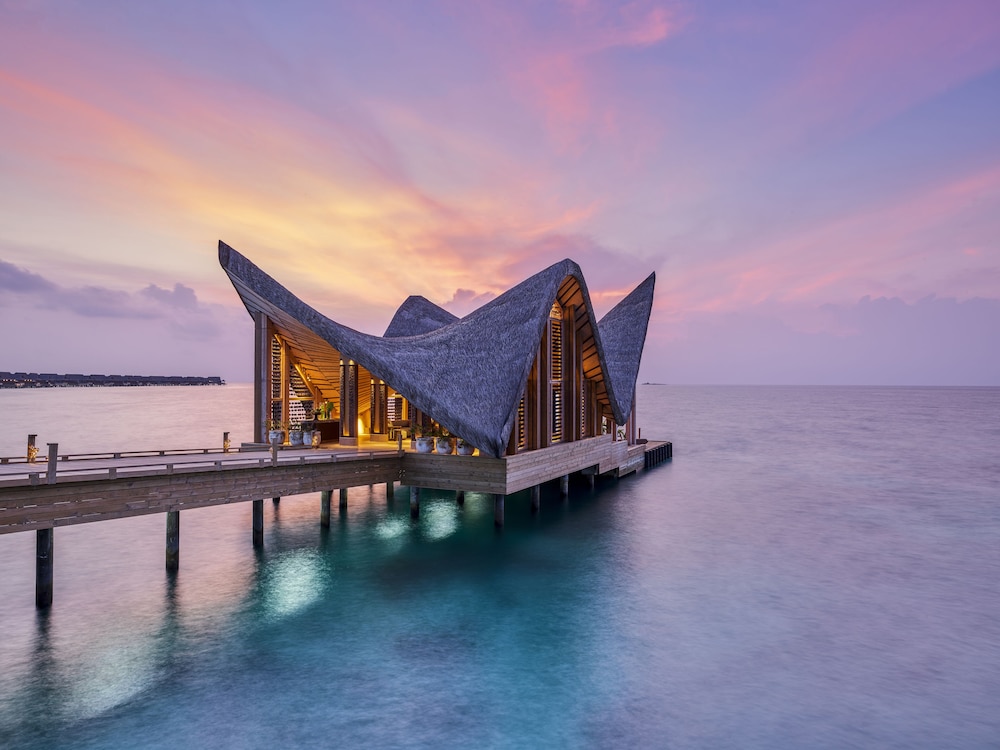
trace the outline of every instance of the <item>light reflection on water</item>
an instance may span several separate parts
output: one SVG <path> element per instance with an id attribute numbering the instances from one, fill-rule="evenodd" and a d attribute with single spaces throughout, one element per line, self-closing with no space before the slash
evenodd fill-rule
<path id="1" fill-rule="evenodd" d="M 491 497 L 471 492 L 459 508 L 452 493 L 424 492 L 419 520 L 410 520 L 406 493 L 387 500 L 382 487 L 352 489 L 346 513 L 334 509 L 330 530 L 320 529 L 318 494 L 265 503 L 265 549 L 251 548 L 249 503 L 181 513 L 181 572 L 172 578 L 163 573 L 164 518 L 153 516 L 57 529 L 55 607 L 40 617 L 33 610 L 33 536 L 0 536 L 0 746 L 12 748 L 326 747 L 330 745 L 412 747 L 989 747 L 1000 733 L 995 697 L 1000 694 L 1000 394 L 999 390 L 640 388 L 640 414 L 675 439 L 677 459 L 655 470 L 590 492 L 577 486 L 569 503 L 548 491 L 536 516 L 525 493 L 507 499 L 507 528 L 494 530 Z M 247 391 L 214 389 L 217 412 L 181 388 L 148 394 L 149 407 L 182 414 L 196 407 L 208 438 L 250 402 Z M 29 417 L 47 423 L 39 396 L 30 393 L 30 413 L 18 417 L 17 401 L 0 393 L 15 430 L 29 431 Z M 84 397 L 84 401 L 115 404 L 115 393 Z M 127 392 L 115 413 L 133 408 L 135 393 Z"/>

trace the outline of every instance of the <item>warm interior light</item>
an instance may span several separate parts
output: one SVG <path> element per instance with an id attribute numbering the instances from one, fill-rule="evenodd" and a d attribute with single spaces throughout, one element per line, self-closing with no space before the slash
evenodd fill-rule
<path id="1" fill-rule="evenodd" d="M 357 421 L 357 435 L 359 436 L 366 435 L 367 433 L 363 419 L 360 416 Z"/>

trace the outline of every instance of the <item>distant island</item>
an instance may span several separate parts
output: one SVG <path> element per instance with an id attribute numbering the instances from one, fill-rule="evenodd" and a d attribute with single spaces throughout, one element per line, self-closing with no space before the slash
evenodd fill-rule
<path id="1" fill-rule="evenodd" d="M 218 376 L 204 377 L 182 376 L 142 376 L 134 375 L 70 374 L 10 372 L 0 372 L 0 388 L 47 388 L 51 387 L 150 386 L 192 386 L 225 385 L 225 381 Z"/>

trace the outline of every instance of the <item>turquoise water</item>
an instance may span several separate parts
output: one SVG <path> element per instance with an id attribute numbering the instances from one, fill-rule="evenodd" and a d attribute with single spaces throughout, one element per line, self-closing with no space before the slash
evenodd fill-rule
<path id="1" fill-rule="evenodd" d="M 1000 389 L 641 387 L 638 395 L 644 437 L 674 439 L 676 459 L 651 471 L 589 490 L 577 485 L 567 503 L 550 491 L 533 517 L 526 494 L 507 498 L 507 527 L 495 531 L 489 498 L 471 493 L 461 509 L 449 493 L 425 493 L 420 520 L 411 522 L 404 493 L 388 502 L 382 486 L 351 489 L 348 510 L 320 529 L 318 494 L 265 502 L 265 548 L 256 555 L 250 543 L 250 504 L 183 512 L 180 574 L 170 579 L 163 570 L 164 518 L 156 516 L 57 529 L 55 605 L 47 616 L 33 610 L 33 534 L 0 535 L 0 746 L 5 748 L 538 747 L 900 747 L 997 747 L 1000 735 Z M 8 431 L 0 455 L 20 453 L 28 431 L 67 450 L 217 445 L 225 428 L 237 442 L 249 436 L 248 388 L 99 389 L 0 394 Z"/>

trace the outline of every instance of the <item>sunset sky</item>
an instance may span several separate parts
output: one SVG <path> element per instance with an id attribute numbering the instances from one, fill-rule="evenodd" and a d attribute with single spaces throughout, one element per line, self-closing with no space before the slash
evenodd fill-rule
<path id="1" fill-rule="evenodd" d="M 655 270 L 656 297 L 640 380 L 673 383 L 1000 384 L 1000 5 L 997 1 L 783 2 L 283 2 L 0 0 L 0 370 L 222 376 L 234 382 L 251 378 L 252 326 L 216 258 L 219 238 L 241 251 L 308 303 L 339 322 L 379 335 L 404 297 L 418 293 L 460 315 L 564 256 L 581 264 L 599 315 Z"/>

